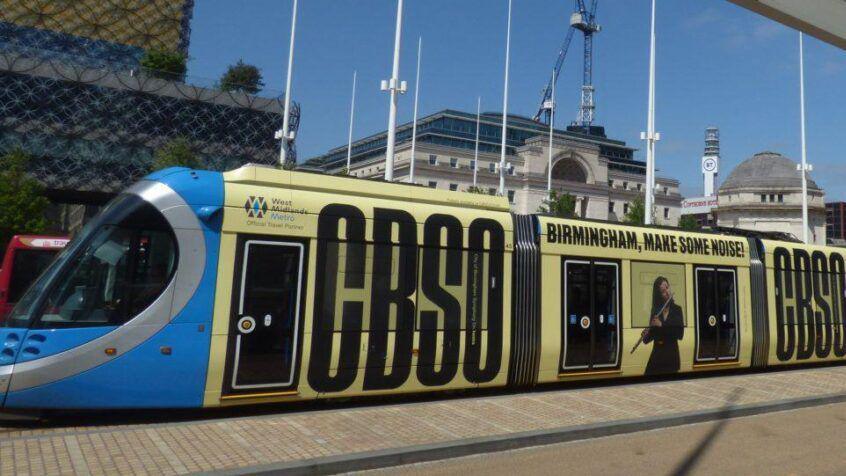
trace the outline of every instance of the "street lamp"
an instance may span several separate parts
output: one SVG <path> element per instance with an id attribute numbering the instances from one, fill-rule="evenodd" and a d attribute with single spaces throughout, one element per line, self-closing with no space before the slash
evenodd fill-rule
<path id="1" fill-rule="evenodd" d="M 796 167 L 801 172 L 802 182 L 802 212 L 803 242 L 808 245 L 810 240 L 809 233 L 808 200 L 807 179 L 807 173 L 811 171 L 812 167 L 807 163 L 805 121 L 805 106 L 804 83 L 804 64 L 803 41 L 803 33 L 799 32 L 799 51 L 800 73 L 800 118 L 801 124 L 800 128 L 801 134 L 801 164 Z"/>
<path id="2" fill-rule="evenodd" d="M 392 77 L 388 80 L 381 81 L 381 91 L 390 91 L 390 103 L 386 155 L 385 172 L 384 179 L 387 181 L 393 181 L 393 166 L 395 145 L 396 125 L 398 94 L 404 94 L 407 89 L 406 81 L 399 81 L 399 69 L 401 38 L 402 24 L 403 0 L 398 0 L 393 60 Z"/>
<path id="3" fill-rule="evenodd" d="M 548 175 L 547 192 L 548 198 L 551 193 L 552 187 L 552 170 L 553 148 L 554 120 L 555 95 L 556 72 L 553 68 L 552 77 L 552 87 L 551 96 L 545 105 L 550 111 L 549 147 L 548 160 Z"/>
<path id="4" fill-rule="evenodd" d="M 473 178 L 473 184 L 474 190 L 477 186 L 477 180 L 479 161 L 479 151 L 480 129 L 481 96 L 477 97 L 477 111 L 476 124 L 475 147 L 474 157 Z"/>
<path id="5" fill-rule="evenodd" d="M 281 140 L 280 151 L 280 165 L 284 166 L 288 158 L 288 144 L 295 139 L 295 133 L 290 130 L 290 116 L 289 118 L 292 80 L 294 50 L 298 0 L 293 0 L 293 7 L 289 46 L 289 52 L 285 96 L 284 98 L 283 123 L 282 129 L 276 133 L 275 137 Z"/>
<path id="6" fill-rule="evenodd" d="M 504 89 L 503 98 L 502 126 L 501 143 L 501 154 L 499 168 L 500 177 L 499 190 L 500 195 L 505 195 L 505 180 L 506 158 L 507 122 L 509 76 L 510 50 L 512 0 L 509 0 L 508 5 L 507 33 L 505 57 Z"/>
<path id="7" fill-rule="evenodd" d="M 655 143 L 660 140 L 660 134 L 655 131 L 655 13 L 656 1 L 652 0 L 650 44 L 649 79 L 648 108 L 648 117 L 647 132 L 641 132 L 641 140 L 647 141 L 647 161 L 646 182 L 645 203 L 644 224 L 649 225 L 653 224 L 654 193 L 655 171 Z"/>
<path id="8" fill-rule="evenodd" d="M 417 59 L 417 66 L 415 86 L 413 113 L 412 140 L 411 147 L 411 153 L 409 177 L 409 183 L 414 183 L 414 178 L 416 151 L 417 120 L 418 114 L 418 103 L 420 84 L 420 67 L 422 47 L 422 37 L 419 37 Z"/>
<path id="9" fill-rule="evenodd" d="M 354 71 L 352 89 L 352 93 L 350 110 L 350 114 L 348 136 L 347 164 L 347 173 L 349 176 L 351 169 L 351 160 L 353 125 L 354 121 L 355 101 L 357 81 L 357 71 Z"/>

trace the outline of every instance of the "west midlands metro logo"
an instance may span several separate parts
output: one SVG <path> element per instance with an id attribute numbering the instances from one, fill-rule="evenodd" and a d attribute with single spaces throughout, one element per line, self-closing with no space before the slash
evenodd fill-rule
<path id="1" fill-rule="evenodd" d="M 265 214 L 268 210 L 268 207 L 265 198 L 260 196 L 250 196 L 245 203 L 244 207 L 248 217 L 253 218 L 263 218 Z"/>

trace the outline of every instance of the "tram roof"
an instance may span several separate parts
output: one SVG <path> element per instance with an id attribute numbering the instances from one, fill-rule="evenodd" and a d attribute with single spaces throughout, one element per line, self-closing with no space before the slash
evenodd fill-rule
<path id="1" fill-rule="evenodd" d="M 303 190 L 330 192 L 334 194 L 398 200 L 448 206 L 457 206 L 465 208 L 509 212 L 510 206 L 506 198 L 484 194 L 455 191 L 438 190 L 420 185 L 344 176 L 328 175 L 320 172 L 280 170 L 274 167 L 263 165 L 249 164 L 223 174 L 225 182 L 247 184 L 259 186 Z"/>

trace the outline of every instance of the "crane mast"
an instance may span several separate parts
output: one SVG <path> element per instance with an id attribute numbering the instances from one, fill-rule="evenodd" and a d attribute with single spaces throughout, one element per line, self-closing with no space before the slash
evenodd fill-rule
<path id="1" fill-rule="evenodd" d="M 596 11 L 598 0 L 592 0 L 588 9 L 584 0 L 575 0 L 575 10 L 570 19 L 570 27 L 558 55 L 554 68 L 556 74 L 548 81 L 547 86 L 543 89 L 541 104 L 534 119 L 549 124 L 551 112 L 554 105 L 551 99 L 552 85 L 553 78 L 558 78 L 566 57 L 575 32 L 580 31 L 584 37 L 583 76 L 580 105 L 575 124 L 589 130 L 594 120 L 595 107 L 594 94 L 594 88 L 592 82 L 593 34 L 598 32 L 602 29 L 596 22 Z"/>

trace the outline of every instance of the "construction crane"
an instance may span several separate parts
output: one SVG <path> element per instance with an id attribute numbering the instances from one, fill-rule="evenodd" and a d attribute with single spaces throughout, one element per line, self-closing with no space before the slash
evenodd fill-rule
<path id="1" fill-rule="evenodd" d="M 585 0 L 575 0 L 575 10 L 570 19 L 570 27 L 558 55 L 554 68 L 555 73 L 549 80 L 543 91 L 541 104 L 534 120 L 549 124 L 551 111 L 554 106 L 552 98 L 552 91 L 553 81 L 557 79 L 566 57 L 574 35 L 577 30 L 583 33 L 584 41 L 584 55 L 583 78 L 579 111 L 577 118 L 574 124 L 588 130 L 593 123 L 595 107 L 594 98 L 594 88 L 592 84 L 592 59 L 593 53 L 592 42 L 593 34 L 598 32 L 602 29 L 596 22 L 596 10 L 598 0 L 591 0 L 590 9 L 587 8 Z"/>

